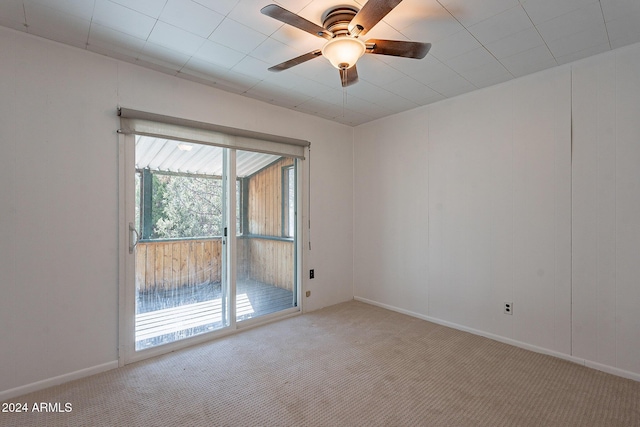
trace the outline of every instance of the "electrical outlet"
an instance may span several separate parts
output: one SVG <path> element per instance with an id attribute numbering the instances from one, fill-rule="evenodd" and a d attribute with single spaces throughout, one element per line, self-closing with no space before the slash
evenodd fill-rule
<path id="1" fill-rule="evenodd" d="M 314 279 L 314 269 L 310 269 L 310 279 Z"/>
<path id="2" fill-rule="evenodd" d="M 504 305 L 504 314 L 512 315 L 513 313 L 513 302 L 505 302 Z"/>
<path id="3" fill-rule="evenodd" d="M 307 296 L 305 297 L 310 297 L 311 293 L 310 289 L 309 291 L 308 289 L 305 294 Z"/>

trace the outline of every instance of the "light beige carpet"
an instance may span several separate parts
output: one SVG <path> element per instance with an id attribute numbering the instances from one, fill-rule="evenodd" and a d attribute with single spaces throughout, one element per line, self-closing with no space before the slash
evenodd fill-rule
<path id="1" fill-rule="evenodd" d="M 640 383 L 610 375 L 551 357 L 531 352 L 358 302 L 349 302 L 247 331 L 240 334 L 11 400 L 15 402 L 71 402 L 73 412 L 58 414 L 0 414 L 0 425 L 7 426 L 423 426 L 640 426 Z"/>

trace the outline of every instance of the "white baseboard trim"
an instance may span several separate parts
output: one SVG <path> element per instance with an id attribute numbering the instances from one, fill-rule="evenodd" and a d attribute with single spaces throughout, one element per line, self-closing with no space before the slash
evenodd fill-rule
<path id="1" fill-rule="evenodd" d="M 83 369 L 51 378 L 39 381 L 3 391 L 0 391 L 0 401 L 4 401 L 10 399 L 29 393 L 41 390 L 46 388 L 89 376 L 110 370 L 118 367 L 118 360 Z"/>
<path id="2" fill-rule="evenodd" d="M 603 364 L 584 359 L 585 361 L 585 366 L 591 368 L 605 372 L 614 375 L 633 380 L 640 382 L 640 374 L 613 367 L 608 365 Z"/>
<path id="3" fill-rule="evenodd" d="M 500 342 L 535 352 L 552 356 L 598 370 L 621 377 L 633 380 L 640 382 L 640 374 L 606 365 L 552 350 L 512 339 L 457 324 L 428 316 L 408 310 L 360 297 L 353 297 L 358 301 L 383 308 L 427 321 L 484 337 Z"/>

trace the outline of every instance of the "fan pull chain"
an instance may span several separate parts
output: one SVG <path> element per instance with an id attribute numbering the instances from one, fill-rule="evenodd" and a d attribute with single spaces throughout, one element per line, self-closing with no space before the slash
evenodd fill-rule
<path id="1" fill-rule="evenodd" d="M 348 80 L 347 75 L 348 71 L 345 67 L 344 72 L 341 73 L 341 80 L 343 92 L 342 107 L 342 116 L 344 119 L 345 115 L 345 111 L 347 102 L 347 82 Z"/>
<path id="2" fill-rule="evenodd" d="M 342 113 L 342 116 L 344 119 L 345 115 L 345 111 L 347 100 L 347 88 L 345 87 L 343 87 Z"/>

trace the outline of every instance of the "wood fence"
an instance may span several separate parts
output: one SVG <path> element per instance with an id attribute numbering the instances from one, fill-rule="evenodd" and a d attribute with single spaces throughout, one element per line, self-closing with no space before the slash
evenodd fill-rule
<path id="1" fill-rule="evenodd" d="M 247 229 L 243 231 L 248 234 L 255 235 L 272 236 L 277 237 L 282 235 L 282 168 L 293 165 L 294 160 L 290 158 L 284 158 L 269 167 L 259 172 L 250 178 L 248 184 Z"/>
<path id="2" fill-rule="evenodd" d="M 221 282 L 221 238 L 211 239 L 172 241 L 150 242 L 139 242 L 136 248 L 136 281 L 138 290 L 146 291 L 155 290 L 164 290 L 178 287 L 199 285 L 211 282 Z"/>
<path id="3" fill-rule="evenodd" d="M 294 245 L 292 241 L 255 238 L 239 239 L 244 241 L 244 247 L 245 253 L 238 256 L 238 265 L 240 265 L 240 259 L 244 258 L 245 262 L 245 269 L 244 273 L 246 278 L 274 285 L 289 290 L 293 290 L 294 278 Z"/>
<path id="4" fill-rule="evenodd" d="M 139 242 L 136 248 L 136 286 L 139 291 L 147 291 L 166 290 L 174 288 L 221 282 L 222 243 L 221 238 L 208 239 L 152 242 Z M 255 238 L 237 238 L 238 249 L 237 258 L 238 280 L 250 279 L 282 288 L 292 290 L 294 281 L 294 246 L 292 241 Z"/>

